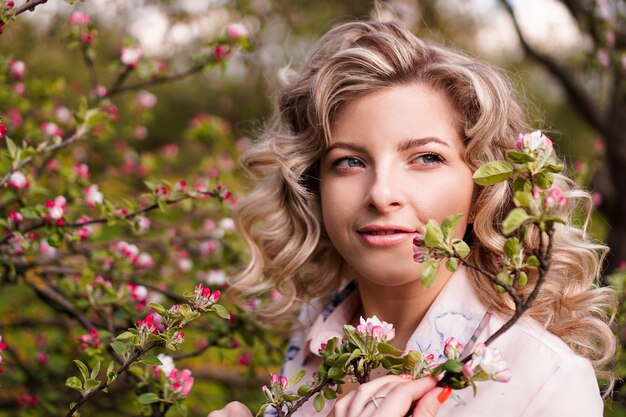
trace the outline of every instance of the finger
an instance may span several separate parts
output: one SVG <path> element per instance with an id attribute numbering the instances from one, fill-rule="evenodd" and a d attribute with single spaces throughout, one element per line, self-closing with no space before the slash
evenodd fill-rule
<path id="1" fill-rule="evenodd" d="M 236 401 L 228 403 L 224 408 L 209 413 L 207 417 L 252 417 L 251 411 L 243 404 Z"/>
<path id="2" fill-rule="evenodd" d="M 356 391 L 351 391 L 343 396 L 335 403 L 334 408 L 335 417 L 347 417 L 351 402 L 356 394 Z"/>
<path id="3" fill-rule="evenodd" d="M 397 376 L 385 376 L 373 380 L 365 384 L 360 385 L 349 406 L 349 409 L 347 417 L 366 417 L 361 414 L 365 411 L 366 407 L 376 408 L 374 404 L 367 404 L 372 402 L 372 397 L 375 395 L 387 394 L 387 391 L 383 391 L 382 388 L 389 383 L 400 383 L 405 382 Z M 380 405 L 383 399 L 377 399 L 377 403 Z"/>
<path id="4" fill-rule="evenodd" d="M 417 380 L 403 383 L 396 385 L 392 391 L 388 393 L 385 399 L 377 411 L 376 416 L 405 416 L 409 411 L 413 402 L 420 399 L 427 393 L 435 388 L 436 384 L 436 380 L 432 378 L 422 378 Z"/>
<path id="5" fill-rule="evenodd" d="M 448 386 L 444 388 L 437 388 L 430 391 L 423 396 L 417 403 L 412 415 L 414 417 L 435 417 L 439 410 L 442 404 L 446 402 L 452 391 Z"/>

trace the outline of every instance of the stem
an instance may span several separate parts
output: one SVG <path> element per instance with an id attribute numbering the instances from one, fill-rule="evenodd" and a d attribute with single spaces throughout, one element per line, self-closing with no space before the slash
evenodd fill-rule
<path id="1" fill-rule="evenodd" d="M 316 394 L 318 393 L 327 386 L 334 382 L 330 379 L 326 379 L 317 386 L 310 391 L 304 396 L 303 396 L 295 403 L 290 407 L 288 407 L 288 412 L 285 414 L 282 409 L 276 410 L 279 417 L 290 417 L 305 403 Z"/>
<path id="2" fill-rule="evenodd" d="M 507 284 L 498 279 L 496 275 L 487 270 L 481 266 L 466 260 L 460 256 L 456 250 L 454 250 L 454 257 L 465 266 L 469 267 L 476 270 L 481 273 L 487 277 L 495 284 L 500 286 L 504 288 L 507 293 L 512 297 L 517 307 L 518 303 L 522 304 L 522 301 L 516 290 L 513 286 Z"/>
<path id="3" fill-rule="evenodd" d="M 47 2 L 49 0 L 32 0 L 27 2 L 21 6 L 15 9 L 15 16 L 16 16 L 28 10 L 33 11 L 34 11 L 35 7 L 39 5 Z"/>
<path id="4" fill-rule="evenodd" d="M 183 72 L 166 77 L 162 77 L 139 83 L 127 86 L 122 86 L 121 83 L 116 83 L 107 93 L 106 97 L 111 97 L 118 94 L 130 91 L 138 90 L 157 85 L 179 80 L 187 77 L 203 70 L 204 65 L 197 64 Z"/>
<path id="5" fill-rule="evenodd" d="M 162 346 L 164 342 L 152 342 L 144 348 L 137 348 L 133 354 L 126 360 L 116 372 L 116 376 L 115 380 L 122 374 L 142 355 L 155 347 Z M 66 415 L 65 417 L 72 417 L 77 410 L 86 402 L 92 398 L 100 392 L 108 387 L 110 383 L 102 381 L 99 386 L 91 391 L 77 402 L 74 405 Z"/>

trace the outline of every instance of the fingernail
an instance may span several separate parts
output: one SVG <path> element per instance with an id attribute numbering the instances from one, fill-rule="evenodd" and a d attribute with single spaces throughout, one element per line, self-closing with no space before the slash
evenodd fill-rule
<path id="1" fill-rule="evenodd" d="M 409 374 L 401 374 L 397 376 L 404 380 L 411 381 L 413 380 L 413 377 Z"/>
<path id="2" fill-rule="evenodd" d="M 441 404 L 444 404 L 452 393 L 452 389 L 446 385 L 438 395 L 437 397 L 437 401 Z"/>

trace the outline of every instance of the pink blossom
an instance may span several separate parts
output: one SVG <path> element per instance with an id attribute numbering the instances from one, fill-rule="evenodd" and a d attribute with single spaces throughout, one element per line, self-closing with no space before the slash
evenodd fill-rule
<path id="1" fill-rule="evenodd" d="M 57 249 L 53 247 L 48 244 L 47 239 L 42 239 L 39 244 L 39 253 L 43 256 L 47 258 L 51 258 L 55 256 Z"/>
<path id="2" fill-rule="evenodd" d="M 601 138 L 596 138 L 593 143 L 593 147 L 596 152 L 604 152 L 605 146 L 604 147 L 604 143 Z"/>
<path id="3" fill-rule="evenodd" d="M 271 374 L 270 377 L 270 383 L 272 384 L 276 384 L 278 382 L 279 378 L 280 377 L 276 374 Z"/>
<path id="4" fill-rule="evenodd" d="M 553 187 L 548 190 L 548 194 L 544 200 L 544 205 L 550 208 L 558 206 L 565 206 L 567 202 L 566 197 L 562 196 L 561 189 Z"/>
<path id="5" fill-rule="evenodd" d="M 53 171 L 54 171 L 58 170 L 59 166 L 59 163 L 57 159 L 50 159 L 52 160 L 48 161 L 47 166 L 46 166 L 48 170 Z"/>
<path id="6" fill-rule="evenodd" d="M 604 68 L 608 68 L 610 64 L 610 58 L 608 52 L 604 49 L 602 48 L 597 51 L 597 58 L 600 65 Z"/>
<path id="7" fill-rule="evenodd" d="M 463 345 L 454 338 L 451 337 L 446 340 L 444 347 L 444 354 L 448 359 L 457 360 L 460 356 L 463 350 Z"/>
<path id="8" fill-rule="evenodd" d="M 63 196 L 57 196 L 54 201 L 50 200 L 47 200 L 45 205 L 48 210 L 48 217 L 53 220 L 59 220 L 64 216 L 66 203 L 66 198 Z"/>
<path id="9" fill-rule="evenodd" d="M 176 264 L 178 268 L 179 269 L 184 272 L 187 272 L 191 270 L 193 266 L 193 262 L 187 257 L 180 257 L 176 259 Z"/>
<path id="10" fill-rule="evenodd" d="M 216 45 L 213 50 L 213 54 L 214 56 L 217 61 L 222 61 L 220 60 L 224 59 L 228 52 L 228 47 L 225 45 Z"/>
<path id="11" fill-rule="evenodd" d="M 146 126 L 142 125 L 137 125 L 133 130 L 133 136 L 138 140 L 144 140 L 148 135 L 148 129 Z"/>
<path id="12" fill-rule="evenodd" d="M 133 262 L 137 267 L 145 269 L 149 269 L 154 267 L 155 266 L 155 262 L 151 255 L 149 253 L 145 252 L 141 252 L 136 258 L 134 258 Z"/>
<path id="13" fill-rule="evenodd" d="M 469 378 L 477 374 L 480 375 L 485 375 L 491 379 L 502 382 L 509 382 L 511 378 L 511 372 L 506 362 L 502 359 L 500 351 L 494 348 L 485 346 L 484 343 L 479 343 L 472 355 L 472 359 L 464 366 L 463 373 Z"/>
<path id="14" fill-rule="evenodd" d="M 85 25 L 89 23 L 90 21 L 90 16 L 83 13 L 79 11 L 75 11 L 70 17 L 67 22 L 71 25 Z"/>
<path id="15" fill-rule="evenodd" d="M 30 184 L 29 183 L 25 175 L 19 171 L 16 171 L 11 174 L 7 183 L 7 187 L 15 189 L 16 191 L 28 188 Z"/>
<path id="16" fill-rule="evenodd" d="M 383 331 L 382 327 L 378 326 L 373 326 L 371 332 L 371 334 L 374 340 L 381 341 L 383 337 Z"/>
<path id="17" fill-rule="evenodd" d="M 72 114 L 68 108 L 64 106 L 58 106 L 55 110 L 55 116 L 58 121 L 62 123 L 65 123 L 70 121 L 72 117 Z"/>
<path id="18" fill-rule="evenodd" d="M 168 378 L 170 381 L 172 388 L 174 392 L 178 398 L 184 398 L 188 396 L 192 388 L 195 379 L 191 375 L 191 371 L 185 369 L 179 372 L 176 368 L 170 372 Z"/>
<path id="19" fill-rule="evenodd" d="M 424 262 L 428 260 L 430 256 L 429 255 L 429 249 L 424 246 L 424 239 L 422 235 L 418 234 L 413 238 L 413 260 L 416 262 Z"/>
<path id="20" fill-rule="evenodd" d="M 88 179 L 90 177 L 90 173 L 88 165 L 84 164 L 76 163 L 74 166 L 74 170 L 77 177 L 80 178 Z"/>
<path id="21" fill-rule="evenodd" d="M 179 151 L 179 148 L 177 144 L 171 143 L 169 144 L 163 145 L 161 148 L 161 152 L 164 158 L 172 158 L 176 157 Z"/>
<path id="22" fill-rule="evenodd" d="M 176 331 L 172 336 L 171 342 L 173 346 L 178 346 L 183 343 L 184 339 L 184 333 L 181 331 Z"/>
<path id="23" fill-rule="evenodd" d="M 26 67 L 25 63 L 23 61 L 10 59 L 8 63 L 8 68 L 11 75 L 15 78 L 19 79 L 23 79 L 25 75 Z"/>
<path id="24" fill-rule="evenodd" d="M 240 23 L 234 23 L 229 25 L 226 29 L 226 34 L 230 39 L 235 40 L 245 37 L 249 34 L 246 28 Z"/>
<path id="25" fill-rule="evenodd" d="M 21 408 L 36 408 L 38 404 L 38 398 L 35 394 L 23 393 L 25 394 L 21 394 L 18 398 L 18 406 Z"/>
<path id="26" fill-rule="evenodd" d="M 91 91 L 90 95 L 93 97 L 102 97 L 106 96 L 107 92 L 107 91 L 106 87 L 102 85 L 98 85 Z"/>
<path id="27" fill-rule="evenodd" d="M 137 232 L 141 234 L 145 233 L 146 232 L 150 229 L 151 222 L 149 218 L 145 216 L 139 216 L 135 218 L 136 224 L 138 225 L 138 229 Z"/>
<path id="28" fill-rule="evenodd" d="M 87 205 L 91 209 L 95 208 L 98 204 L 102 204 L 104 200 L 103 195 L 99 190 L 99 186 L 96 184 L 92 184 L 84 189 L 84 198 Z"/>
<path id="29" fill-rule="evenodd" d="M 140 59 L 143 55 L 143 50 L 139 47 L 129 47 L 127 48 L 121 48 L 120 55 L 120 60 L 123 64 L 131 67 L 135 67 Z"/>
<path id="30" fill-rule="evenodd" d="M 252 352 L 248 351 L 245 351 L 240 355 L 238 360 L 239 364 L 243 365 L 244 366 L 248 366 L 251 364 L 252 358 Z"/>
<path id="31" fill-rule="evenodd" d="M 46 135 L 50 137 L 55 136 L 63 136 L 64 132 L 63 131 L 56 123 L 50 122 L 42 122 L 40 126 L 42 130 Z"/>
<path id="32" fill-rule="evenodd" d="M 366 335 L 372 336 L 375 340 L 390 341 L 395 337 L 395 330 L 392 324 L 380 320 L 375 316 L 365 319 L 362 317 L 360 317 L 360 323 L 357 327 L 357 332 Z M 378 338 L 374 336 L 374 328 L 378 328 L 376 331 L 376 335 L 379 336 Z M 379 332 L 383 332 L 380 336 Z"/>
<path id="33" fill-rule="evenodd" d="M 0 352 L 5 351 L 6 349 L 6 344 L 7 343 L 3 342 L 3 339 L 1 335 L 0 336 Z"/>
<path id="34" fill-rule="evenodd" d="M 602 203 L 602 196 L 599 192 L 595 192 L 595 191 L 591 193 L 592 204 L 594 209 L 597 209 Z"/>
<path id="35" fill-rule="evenodd" d="M 24 219 L 23 215 L 19 212 L 15 210 L 10 210 L 9 214 L 8 215 L 8 222 L 12 224 L 16 224 L 24 220 Z"/>
<path id="36" fill-rule="evenodd" d="M 207 231 L 209 231 L 214 230 L 216 226 L 213 220 L 211 219 L 206 219 L 203 224 L 203 228 Z"/>
<path id="37" fill-rule="evenodd" d="M 552 150 L 552 141 L 547 137 L 540 131 L 536 131 L 531 133 L 519 133 L 518 140 L 516 145 L 518 149 L 529 153 L 533 153 L 550 154 Z"/>
<path id="38" fill-rule="evenodd" d="M 100 336 L 95 328 L 91 328 L 89 333 L 81 335 L 77 340 L 82 343 L 80 346 L 82 350 L 86 350 L 88 347 L 99 348 L 100 346 Z"/>
<path id="39" fill-rule="evenodd" d="M 44 352 L 37 352 L 36 355 L 36 360 L 38 363 L 38 364 L 42 366 L 46 365 L 46 364 L 48 360 L 48 355 Z"/>
<path id="40" fill-rule="evenodd" d="M 287 387 L 288 383 L 288 379 L 286 377 L 282 376 L 281 378 L 280 376 L 279 383 L 280 385 L 283 389 Z"/>
<path id="41" fill-rule="evenodd" d="M 145 331 L 149 333 L 157 333 L 157 329 L 155 324 L 155 320 L 154 316 L 150 315 L 147 315 L 144 320 L 137 320 L 136 325 L 137 329 L 141 332 Z"/>
<path id="42" fill-rule="evenodd" d="M 208 256 L 214 253 L 219 249 L 220 245 L 219 241 L 218 241 L 214 239 L 210 239 L 201 243 L 199 249 L 200 255 L 204 257 L 204 256 Z"/>
<path id="43" fill-rule="evenodd" d="M 4 125 L 0 124 L 0 139 L 4 139 L 5 135 L 7 131 L 7 129 Z"/>
<path id="44" fill-rule="evenodd" d="M 93 233 L 93 227 L 89 225 L 84 225 L 80 227 L 78 231 L 78 235 L 81 240 L 84 240 L 90 237 Z M 79 219 L 79 224 L 89 222 L 91 219 L 87 216 L 82 215 Z"/>
<path id="45" fill-rule="evenodd" d="M 157 97 L 153 94 L 147 91 L 142 91 L 138 93 L 136 100 L 137 104 L 141 107 L 146 108 L 152 108 L 156 105 L 157 101 Z"/>
<path id="46" fill-rule="evenodd" d="M 19 110 L 20 109 L 14 108 L 9 108 L 6 113 L 9 118 L 11 123 L 14 127 L 18 127 L 22 124 L 23 120 L 23 118 Z"/>

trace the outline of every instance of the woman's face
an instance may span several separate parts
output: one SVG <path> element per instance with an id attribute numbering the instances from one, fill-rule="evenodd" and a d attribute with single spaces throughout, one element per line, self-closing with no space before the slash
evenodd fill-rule
<path id="1" fill-rule="evenodd" d="M 346 105 L 341 111 L 333 126 L 331 146 L 321 161 L 320 176 L 320 188 L 323 222 L 333 244 L 360 279 L 367 279 L 376 284 L 394 286 L 416 281 L 420 276 L 422 265 L 413 261 L 412 240 L 417 233 L 422 233 L 429 218 L 439 221 L 455 213 L 465 213 L 455 233 L 460 239 L 465 231 L 472 201 L 473 189 L 472 172 L 463 159 L 465 147 L 455 125 L 455 113 L 445 96 L 421 84 L 408 84 L 388 88 L 368 95 Z"/>

